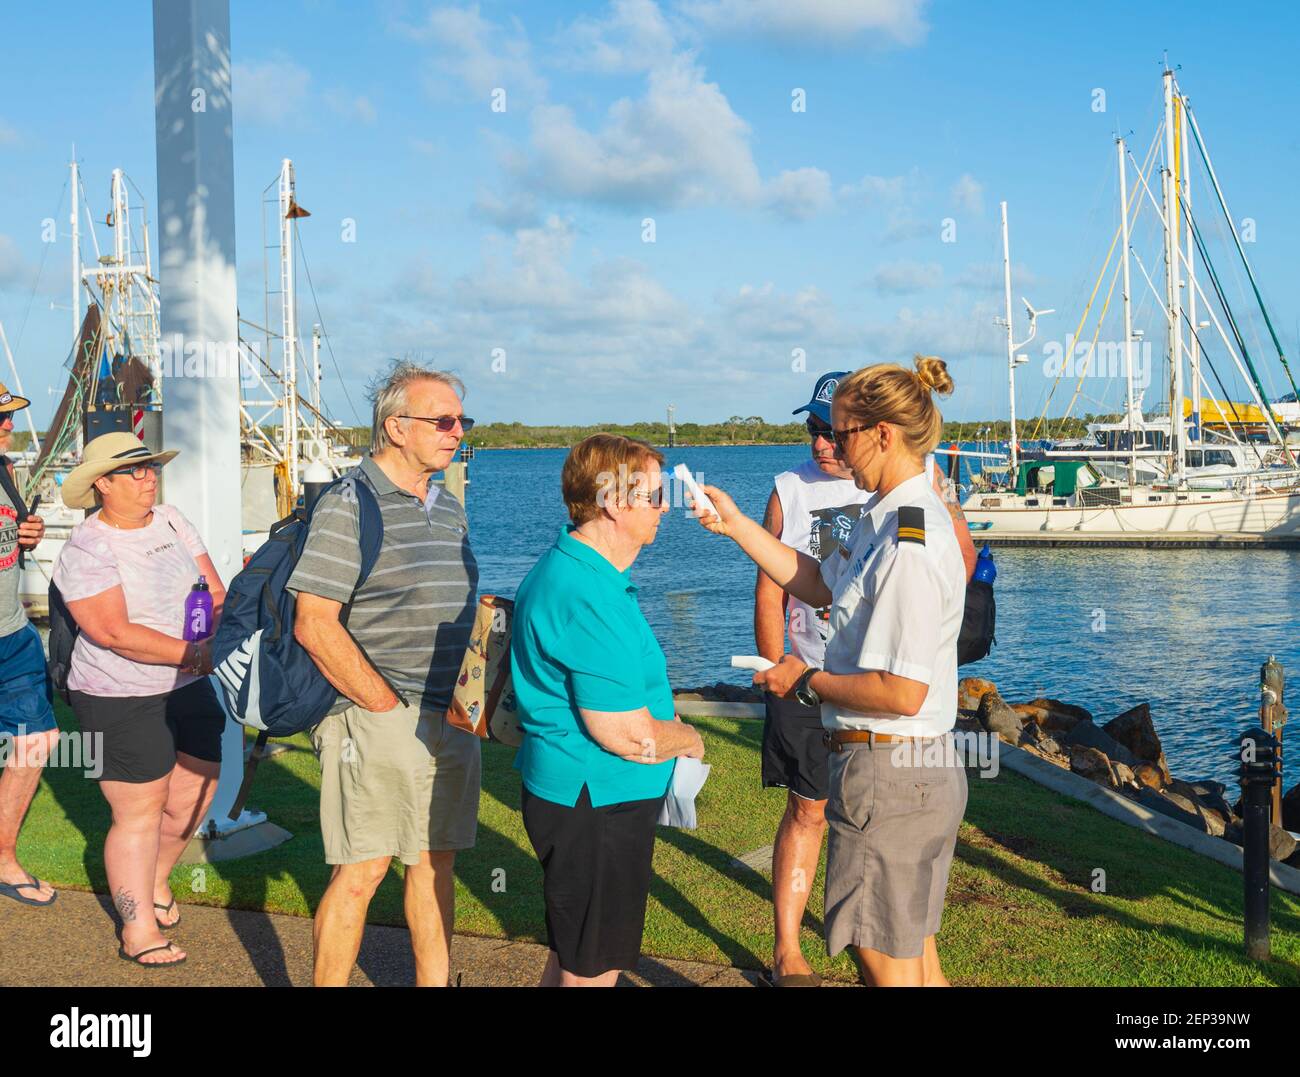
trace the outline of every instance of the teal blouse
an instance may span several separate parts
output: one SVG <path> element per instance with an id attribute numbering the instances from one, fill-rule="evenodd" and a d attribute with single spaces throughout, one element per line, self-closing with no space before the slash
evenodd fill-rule
<path id="1" fill-rule="evenodd" d="M 515 764 L 527 789 L 535 796 L 570 807 L 576 804 L 585 782 L 593 807 L 664 795 L 675 763 L 645 764 L 627 761 L 603 749 L 585 728 L 578 710 L 631 711 L 645 706 L 656 720 L 674 719 L 674 706 L 663 653 L 638 604 L 629 569 L 620 572 L 595 549 L 573 537 L 568 526 L 521 583 L 515 599 L 511 647 L 513 680 L 524 736 Z"/>

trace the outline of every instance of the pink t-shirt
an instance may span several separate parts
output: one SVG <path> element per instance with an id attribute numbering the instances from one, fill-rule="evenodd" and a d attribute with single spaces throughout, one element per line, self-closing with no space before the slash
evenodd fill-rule
<path id="1" fill-rule="evenodd" d="M 200 572 L 196 560 L 207 552 L 196 530 L 174 506 L 156 505 L 149 526 L 121 531 L 101 521 L 96 513 L 74 528 L 56 562 L 53 578 L 65 601 L 85 599 L 120 585 L 124 593 L 128 619 L 178 639 L 182 637 L 185 601 Z M 97 644 L 83 632 L 78 635 L 71 660 L 67 687 L 93 695 L 121 697 L 159 695 L 184 686 L 199 679 L 172 666 L 138 663 Z"/>

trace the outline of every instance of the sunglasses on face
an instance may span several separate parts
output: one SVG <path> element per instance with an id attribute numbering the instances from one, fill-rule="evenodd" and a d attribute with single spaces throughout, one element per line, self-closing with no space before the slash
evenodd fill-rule
<path id="1" fill-rule="evenodd" d="M 810 438 L 815 442 L 819 437 L 828 440 L 833 440 L 833 431 L 831 427 L 816 420 L 810 418 L 805 422 L 806 429 Z"/>
<path id="2" fill-rule="evenodd" d="M 433 425 L 440 432 L 451 432 L 459 422 L 463 433 L 467 434 L 472 430 L 475 424 L 475 420 L 468 417 L 455 415 L 431 417 L 403 415 L 399 415 L 398 418 L 417 420 Z"/>
<path id="3" fill-rule="evenodd" d="M 663 504 L 664 494 L 664 487 L 649 491 L 637 489 L 630 494 L 630 501 L 644 501 L 652 507 L 658 508 Z"/>
<path id="4" fill-rule="evenodd" d="M 144 479 L 151 473 L 156 474 L 161 471 L 162 465 L 156 461 L 150 463 L 120 468 L 107 473 L 111 475 L 128 475 L 135 480 L 139 481 Z"/>
<path id="5" fill-rule="evenodd" d="M 852 434 L 869 430 L 874 428 L 871 424 L 831 431 L 837 449 L 841 454 L 845 450 L 848 438 Z"/>

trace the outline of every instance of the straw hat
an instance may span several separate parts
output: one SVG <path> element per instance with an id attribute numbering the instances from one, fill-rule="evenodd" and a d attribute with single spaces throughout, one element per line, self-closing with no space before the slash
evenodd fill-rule
<path id="1" fill-rule="evenodd" d="M 131 432 L 114 432 L 99 436 L 85 446 L 82 463 L 68 474 L 62 485 L 62 500 L 70 508 L 91 508 L 94 504 L 93 484 L 99 478 L 121 467 L 157 461 L 164 464 L 178 455 L 176 450 L 153 453 Z"/>
<path id="2" fill-rule="evenodd" d="M 4 384 L 0 382 L 0 413 L 15 412 L 29 406 L 30 400 L 10 393 Z"/>

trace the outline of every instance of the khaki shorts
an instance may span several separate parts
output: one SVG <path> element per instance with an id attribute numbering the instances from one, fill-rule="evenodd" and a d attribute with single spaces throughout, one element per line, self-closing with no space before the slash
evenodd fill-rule
<path id="1" fill-rule="evenodd" d="M 967 802 L 967 781 L 959 752 L 956 766 L 919 766 L 910 752 L 900 761 L 896 744 L 861 744 L 844 745 L 844 750 L 830 753 L 830 795 L 826 810 L 829 832 L 825 896 L 825 928 L 828 953 L 833 956 L 849 945 L 876 950 L 896 958 L 921 957 L 925 938 L 938 933 L 957 833 Z"/>
<path id="2" fill-rule="evenodd" d="M 323 720 L 310 736 L 321 765 L 320 820 L 327 864 L 350 864 L 393 855 L 409 866 L 418 863 L 422 852 L 467 849 L 475 844 L 481 770 L 479 737 L 447 724 L 442 712 L 422 711 L 416 706 L 400 707 L 385 713 L 370 712 L 354 705 Z"/>

